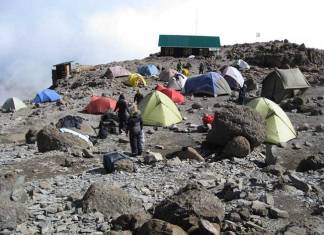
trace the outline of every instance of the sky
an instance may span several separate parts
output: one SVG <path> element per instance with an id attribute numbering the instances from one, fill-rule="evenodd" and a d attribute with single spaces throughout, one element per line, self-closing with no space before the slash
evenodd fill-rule
<path id="1" fill-rule="evenodd" d="M 222 45 L 250 42 L 288 39 L 290 42 L 305 43 L 307 47 L 312 47 L 324 49 L 324 33 L 322 29 L 324 1 L 320 0 L 244 0 L 138 0 L 134 1 L 126 0 L 0 0 L 0 104 L 8 97 L 15 96 L 24 99 L 33 97 L 36 91 L 43 89 L 51 85 L 51 65 L 70 60 L 83 64 L 101 64 L 116 61 L 142 58 L 159 51 L 158 44 L 159 34 L 175 34 L 220 36 Z M 260 37 L 256 38 L 256 33 L 260 33 Z"/>

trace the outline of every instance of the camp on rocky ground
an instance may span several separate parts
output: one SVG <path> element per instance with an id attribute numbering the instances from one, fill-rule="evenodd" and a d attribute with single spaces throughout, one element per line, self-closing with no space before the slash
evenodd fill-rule
<path id="1" fill-rule="evenodd" d="M 55 88 L 47 89 L 28 99 L 23 99 L 26 107 L 15 98 L 7 97 L 0 118 L 0 234 L 91 234 L 95 235 L 116 234 L 142 235 L 157 234 L 204 235 L 267 234 L 284 235 L 323 234 L 324 228 L 324 177 L 324 52 L 284 40 L 220 46 L 217 56 L 186 56 L 177 58 L 156 53 L 142 59 L 121 61 L 89 66 L 77 65 L 67 78 L 58 79 Z M 124 130 L 119 133 L 120 116 L 116 104 L 122 94 L 125 98 L 122 109 L 127 111 L 125 116 L 138 124 L 131 127 L 129 119 Z M 137 157 L 132 156 L 130 128 L 134 128 L 143 150 Z M 190 74 L 188 78 L 176 69 L 179 62 L 184 65 Z M 204 65 L 203 73 L 199 74 L 200 63 Z M 221 69 L 231 68 L 229 72 L 224 74 Z M 229 83 L 234 81 L 236 86 L 231 88 Z M 246 88 L 244 92 L 241 85 L 243 81 Z M 135 94 L 143 98 L 134 100 Z"/>

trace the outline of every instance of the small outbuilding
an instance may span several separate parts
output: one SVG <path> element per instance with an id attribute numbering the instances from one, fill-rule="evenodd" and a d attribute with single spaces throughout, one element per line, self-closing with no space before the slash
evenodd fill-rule
<path id="1" fill-rule="evenodd" d="M 64 62 L 54 65 L 53 64 L 52 71 L 52 80 L 53 86 L 57 86 L 57 84 L 58 80 L 63 79 L 65 79 L 71 77 L 71 73 L 72 69 L 71 63 L 74 61 L 66 61 L 68 62 Z"/>
<path id="2" fill-rule="evenodd" d="M 220 38 L 217 36 L 203 36 L 181 35 L 160 35 L 159 38 L 159 44 L 158 44 L 161 49 L 160 56 L 187 57 L 191 55 L 200 56 L 204 56 L 206 57 L 216 55 L 219 50 L 221 46 L 220 43 Z"/>
<path id="3" fill-rule="evenodd" d="M 281 101 L 286 98 L 293 97 L 297 95 L 302 94 L 306 89 L 310 87 L 310 85 L 303 74 L 297 67 L 293 69 L 276 69 L 272 72 L 264 79 L 262 83 L 262 87 L 261 96 L 269 99 L 277 103 Z"/>

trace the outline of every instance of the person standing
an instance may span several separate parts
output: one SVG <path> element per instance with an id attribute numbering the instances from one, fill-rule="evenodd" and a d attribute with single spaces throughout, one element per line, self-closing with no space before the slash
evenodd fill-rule
<path id="1" fill-rule="evenodd" d="M 115 108 L 114 112 L 118 111 L 119 127 L 119 133 L 121 134 L 123 130 L 127 129 L 126 128 L 127 121 L 129 116 L 129 110 L 128 105 L 123 94 L 121 94 Z"/>
<path id="2" fill-rule="evenodd" d="M 137 105 L 142 101 L 144 97 L 142 93 L 141 93 L 139 89 L 138 88 L 134 97 L 134 101 Z"/>
<path id="3" fill-rule="evenodd" d="M 240 105 L 244 105 L 245 103 L 246 94 L 247 88 L 246 84 L 242 84 L 244 85 L 240 88 L 239 93 L 238 102 Z"/>
<path id="4" fill-rule="evenodd" d="M 201 62 L 199 66 L 199 74 L 203 74 L 204 72 L 204 64 Z"/>
<path id="5" fill-rule="evenodd" d="M 179 60 L 177 66 L 177 70 L 180 74 L 182 72 L 183 66 L 181 62 L 181 60 Z"/>
<path id="6" fill-rule="evenodd" d="M 129 119 L 128 118 L 126 133 L 129 137 L 132 155 L 134 157 L 141 155 L 143 151 L 142 135 L 143 125 L 143 123 L 142 118 L 138 110 L 136 108 L 132 113 Z"/>

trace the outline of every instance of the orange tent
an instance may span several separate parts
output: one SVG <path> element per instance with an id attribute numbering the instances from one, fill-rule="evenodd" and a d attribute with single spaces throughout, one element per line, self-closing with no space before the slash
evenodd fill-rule
<path id="1" fill-rule="evenodd" d="M 184 103 L 185 99 L 185 97 L 180 93 L 174 89 L 170 88 L 167 88 L 159 84 L 158 84 L 155 89 L 163 93 L 169 97 L 174 103 Z"/>
<path id="2" fill-rule="evenodd" d="M 91 99 L 90 103 L 86 106 L 85 111 L 85 112 L 93 114 L 100 114 L 104 113 L 110 109 L 114 110 L 116 106 L 117 102 L 116 100 L 111 98 L 99 96 L 92 96 Z"/>

